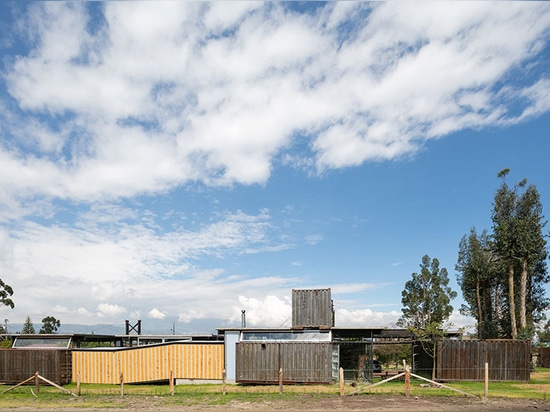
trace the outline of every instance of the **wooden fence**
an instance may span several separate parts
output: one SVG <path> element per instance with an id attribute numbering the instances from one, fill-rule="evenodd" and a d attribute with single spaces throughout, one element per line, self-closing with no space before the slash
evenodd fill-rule
<path id="1" fill-rule="evenodd" d="M 438 345 L 437 378 L 443 381 L 484 381 L 485 362 L 489 364 L 489 381 L 512 381 L 529 382 L 530 378 L 531 345 L 530 341 L 518 340 L 486 340 L 482 341 L 470 340 L 444 340 Z"/>
<path id="2" fill-rule="evenodd" d="M 72 361 L 71 354 L 71 350 L 65 349 L 0 349 L 0 382 L 8 384 L 17 384 L 27 379 L 32 376 L 37 372 L 42 376 L 59 385 L 67 384 L 71 382 L 71 365 Z"/>
<path id="3" fill-rule="evenodd" d="M 223 342 L 188 342 L 174 342 L 162 344 L 142 346 L 130 348 L 81 349 L 73 349 L 72 372 L 74 382 L 79 375 L 81 383 L 119 384 L 121 373 L 125 383 L 155 382 L 169 379 L 171 371 L 173 379 L 200 380 L 222 380 L 224 360 L 224 349 Z"/>
<path id="4" fill-rule="evenodd" d="M 327 342 L 238 342 L 236 346 L 236 383 L 269 383 L 274 384 L 279 382 L 279 370 L 283 370 L 283 383 L 332 383 L 332 344 Z"/>
<path id="5" fill-rule="evenodd" d="M 538 349 L 538 355 L 537 366 L 541 367 L 550 368 L 550 347 L 541 347 L 539 348 Z"/>

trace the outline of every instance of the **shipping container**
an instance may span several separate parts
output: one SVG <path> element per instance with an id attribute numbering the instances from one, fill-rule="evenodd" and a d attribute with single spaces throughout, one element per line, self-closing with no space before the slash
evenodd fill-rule
<path id="1" fill-rule="evenodd" d="M 294 329 L 309 328 L 323 328 L 327 329 L 334 326 L 334 311 L 331 296 L 331 288 L 326 289 L 317 289 L 313 290 L 301 289 L 292 289 L 292 326 Z"/>
<path id="2" fill-rule="evenodd" d="M 279 372 L 282 368 L 283 383 L 332 383 L 332 344 L 328 342 L 238 342 L 236 346 L 236 383 L 262 383 L 274 384 L 279 382 Z"/>

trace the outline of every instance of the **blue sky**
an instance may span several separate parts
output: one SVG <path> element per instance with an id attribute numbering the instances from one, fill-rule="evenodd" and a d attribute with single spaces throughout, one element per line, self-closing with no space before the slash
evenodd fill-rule
<path id="1" fill-rule="evenodd" d="M 289 325 L 291 288 L 332 288 L 337 326 L 394 326 L 401 312 L 401 290 L 426 254 L 439 259 L 457 292 L 455 267 L 459 241 L 471 228 L 489 229 L 493 195 L 500 184 L 497 173 L 508 166 L 510 183 L 526 178 L 538 187 L 544 206 L 549 202 L 548 164 L 550 117 L 550 4 L 542 2 L 406 2 L 260 3 L 256 2 L 7 2 L 0 3 L 0 277 L 14 288 L 15 309 L 0 308 L 0 316 L 21 324 L 28 315 L 36 323 L 49 314 L 68 324 L 124 326 L 124 321 L 142 319 L 144 333 L 169 333 L 174 323 L 178 332 L 212 332 L 216 327 L 239 326 L 241 309 L 246 309 L 248 326 L 282 326 Z M 451 320 L 457 327 L 473 323 L 458 314 L 459 297 Z"/>

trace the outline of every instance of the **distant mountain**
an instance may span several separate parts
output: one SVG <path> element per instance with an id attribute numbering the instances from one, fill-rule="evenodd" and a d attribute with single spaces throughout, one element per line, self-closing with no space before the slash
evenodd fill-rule
<path id="1" fill-rule="evenodd" d="M 143 335 L 168 335 L 175 334 L 182 335 L 187 334 L 191 335 L 196 334 L 212 334 L 216 333 L 216 328 L 235 327 L 239 325 L 224 325 L 222 320 L 216 319 L 205 319 L 183 324 L 184 323 L 161 320 L 148 320 L 142 320 L 141 331 Z M 62 324 L 56 333 L 61 334 L 87 334 L 110 335 L 125 335 L 125 323 L 115 324 L 96 324 L 92 325 L 74 324 Z M 8 333 L 12 334 L 20 332 L 23 328 L 23 324 L 12 323 L 8 325 Z M 40 329 L 41 325 L 34 325 L 37 334 Z M 137 322 L 131 321 L 130 323 L 133 327 Z"/>

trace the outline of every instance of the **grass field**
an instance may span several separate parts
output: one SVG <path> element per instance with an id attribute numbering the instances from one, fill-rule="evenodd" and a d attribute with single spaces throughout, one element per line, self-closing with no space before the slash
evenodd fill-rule
<path id="1" fill-rule="evenodd" d="M 73 396 L 53 387 L 40 385 L 38 393 L 34 385 L 21 386 L 0 395 L 0 408 L 30 407 L 35 408 L 98 408 L 141 407 L 154 400 L 155 407 L 169 408 L 173 406 L 214 405 L 222 405 L 234 402 L 263 403 L 282 399 L 291 401 L 306 397 L 310 399 L 320 399 L 340 396 L 340 388 L 338 384 L 330 385 L 284 385 L 283 395 L 279 393 L 279 387 L 275 385 L 227 385 L 225 396 L 222 392 L 222 384 L 186 385 L 178 385 L 174 387 L 174 396 L 170 395 L 169 385 L 133 385 L 125 384 L 122 395 L 120 385 L 81 385 L 81 396 Z M 517 399 L 550 400 L 550 370 L 541 368 L 532 373 L 530 383 L 511 382 L 501 383 L 489 382 L 489 398 L 512 398 Z M 364 396 L 404 395 L 405 391 L 404 381 L 396 380 L 371 388 L 364 385 L 357 386 L 345 385 L 345 395 Z M 445 388 L 427 385 L 424 381 L 411 379 L 411 395 L 426 397 L 463 397 L 460 393 Z M 475 396 L 484 397 L 484 382 L 450 382 L 446 385 Z M 76 395 L 78 389 L 74 383 L 63 387 Z M 7 390 L 10 386 L 0 386 L 0 392 Z"/>

